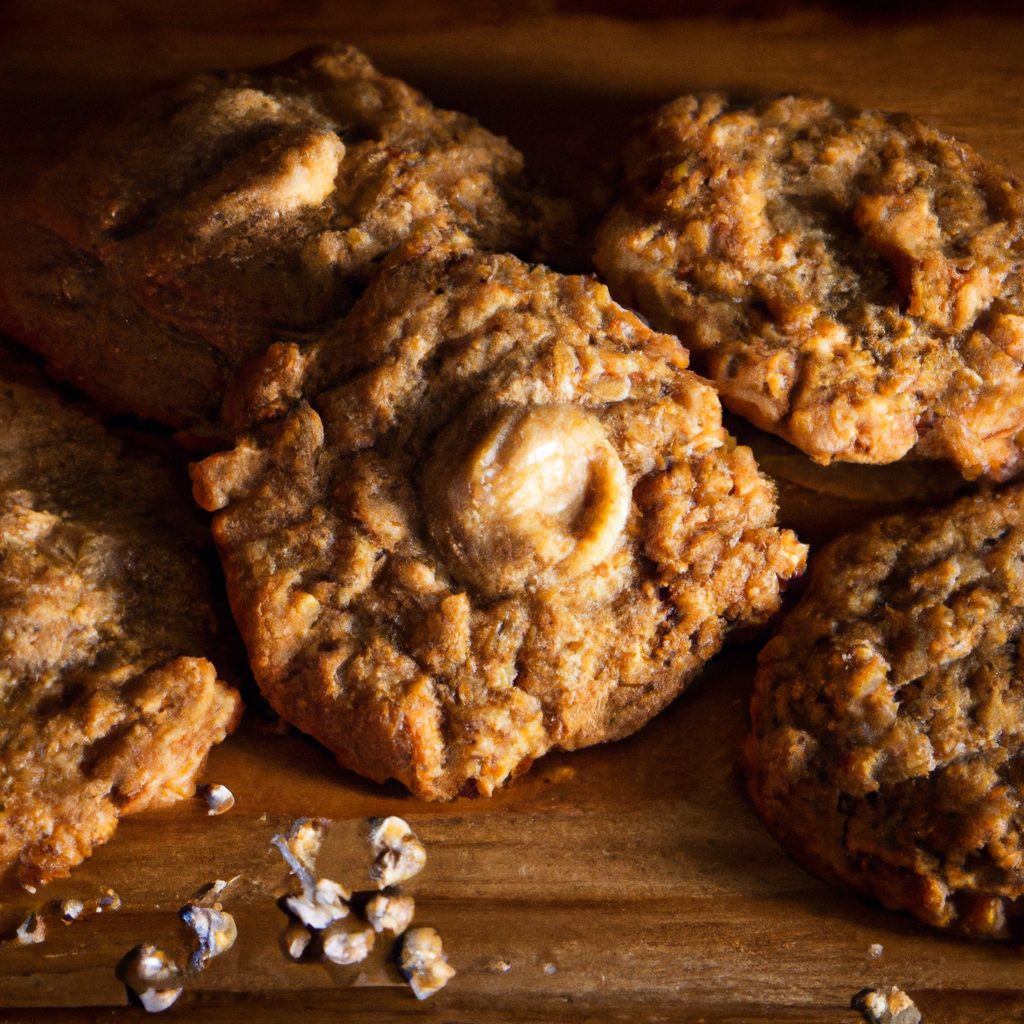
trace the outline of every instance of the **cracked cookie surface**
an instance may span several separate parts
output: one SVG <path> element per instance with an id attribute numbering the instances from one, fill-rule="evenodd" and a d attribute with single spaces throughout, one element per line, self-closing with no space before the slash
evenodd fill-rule
<path id="1" fill-rule="evenodd" d="M 348 309 L 382 256 L 406 239 L 449 240 L 478 248 L 534 253 L 555 224 L 564 227 L 556 208 L 527 190 L 520 153 L 465 115 L 438 109 L 404 83 L 381 74 L 355 49 L 335 46 L 305 50 L 280 64 L 258 70 L 199 75 L 143 101 L 114 124 L 88 132 L 69 159 L 38 182 L 27 218 L 9 223 L 1 275 L 6 328 L 47 358 L 52 371 L 119 411 L 135 412 L 175 426 L 196 426 L 217 420 L 220 398 L 238 365 L 276 341 L 302 339 Z"/>
<path id="2" fill-rule="evenodd" d="M 1024 301 L 1021 266 L 1024 252 L 1024 190 L 1017 180 L 961 143 L 906 115 L 842 111 L 826 99 L 790 96 L 744 108 L 715 95 L 681 98 L 660 109 L 627 151 L 622 199 L 600 228 L 595 261 L 617 299 L 645 313 L 659 329 L 675 331 L 693 352 L 695 367 L 715 381 L 725 406 L 785 438 L 819 461 L 892 462 L 907 454 L 952 460 L 965 476 L 1006 480 L 1024 470 Z"/>
<path id="3" fill-rule="evenodd" d="M 277 348 L 239 403 L 254 426 L 235 448 L 193 466 L 196 499 L 211 511 L 230 596 L 261 689 L 281 716 L 327 745 L 343 765 L 379 781 L 395 777 L 424 799 L 451 799 L 468 785 L 485 795 L 550 748 L 572 749 L 633 733 L 685 687 L 734 624 L 764 622 L 778 608 L 780 584 L 802 570 L 806 550 L 791 533 L 774 527 L 774 493 L 746 448 L 730 448 L 712 386 L 686 370 L 686 351 L 613 303 L 604 287 L 587 278 L 562 276 L 513 258 L 434 250 L 393 259 L 348 315 L 309 357 Z"/>
<path id="4" fill-rule="evenodd" d="M 831 544 L 812 559 L 809 589 L 762 652 L 752 707 L 753 732 L 747 746 L 748 786 L 761 815 L 793 856 L 815 873 L 874 896 L 890 908 L 907 910 L 929 924 L 985 936 L 1017 935 L 1023 910 L 1021 782 L 1024 777 L 1024 573 L 1024 490 L 1018 483 L 995 493 L 966 498 L 929 514 L 893 516 Z"/>
<path id="5" fill-rule="evenodd" d="M 159 460 L 111 434 L 45 388 L 31 385 L 0 347 L 0 873 L 11 869 L 27 887 L 61 876 L 112 835 L 120 816 L 191 795 L 195 775 L 210 747 L 224 738 L 242 708 L 237 691 L 221 682 L 208 658 L 215 625 L 208 587 L 209 571 L 201 559 L 183 481 Z"/>

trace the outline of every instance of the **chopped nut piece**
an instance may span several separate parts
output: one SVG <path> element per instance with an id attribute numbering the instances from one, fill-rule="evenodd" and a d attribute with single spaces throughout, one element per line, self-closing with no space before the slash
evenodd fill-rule
<path id="1" fill-rule="evenodd" d="M 884 947 L 878 943 L 874 943 L 869 948 L 869 953 L 872 958 L 877 958 L 882 956 L 884 952 Z"/>
<path id="2" fill-rule="evenodd" d="M 887 993 L 884 989 L 874 988 L 865 988 L 851 999 L 851 1007 L 860 1011 L 871 1024 L 919 1024 L 922 1018 L 920 1012 L 908 995 L 896 986 L 892 986 Z"/>
<path id="3" fill-rule="evenodd" d="M 401 934 L 407 929 L 413 918 L 415 907 L 414 899 L 410 896 L 389 896 L 379 893 L 372 897 L 366 905 L 366 916 L 375 931 L 379 933 L 386 929 L 392 931 L 396 936 Z"/>
<path id="4" fill-rule="evenodd" d="M 352 931 L 347 930 L 345 923 L 337 922 L 328 927 L 323 934 L 323 950 L 325 957 L 335 963 L 342 965 L 356 964 L 365 960 L 375 943 L 375 932 L 371 927 L 364 926 Z"/>
<path id="5" fill-rule="evenodd" d="M 96 913 L 101 913 L 105 911 L 110 911 L 119 910 L 122 905 L 121 897 L 112 889 L 108 889 L 105 895 L 98 900 L 96 904 Z"/>
<path id="6" fill-rule="evenodd" d="M 68 899 L 61 902 L 60 907 L 61 919 L 68 924 L 78 918 L 83 912 L 85 908 L 85 904 L 80 900 L 76 899 Z"/>
<path id="7" fill-rule="evenodd" d="M 226 786 L 219 784 L 198 785 L 196 795 L 205 801 L 210 816 L 218 815 L 234 807 L 235 799 L 233 794 Z"/>
<path id="8" fill-rule="evenodd" d="M 369 871 L 370 878 L 377 882 L 380 889 L 405 881 L 419 873 L 424 867 L 426 860 L 426 852 L 406 821 L 395 816 L 374 821 L 368 838 L 376 857 Z"/>
<path id="9" fill-rule="evenodd" d="M 137 998 L 148 1012 L 160 1012 L 173 1004 L 181 993 L 180 971 L 171 959 L 161 950 L 151 944 L 143 944 L 130 951 L 118 966 L 117 975 L 132 995 Z"/>
<path id="10" fill-rule="evenodd" d="M 191 954 L 190 963 L 194 970 L 203 970 L 210 959 L 228 950 L 234 943 L 237 937 L 237 927 L 231 914 L 220 909 L 219 903 L 209 908 L 190 903 L 181 908 L 180 915 L 183 921 L 194 930 L 198 939 L 198 944 Z"/>
<path id="11" fill-rule="evenodd" d="M 43 918 L 32 911 L 16 932 L 16 942 L 21 945 L 36 944 L 41 943 L 45 940 L 46 932 L 46 926 Z"/>
<path id="12" fill-rule="evenodd" d="M 308 947 L 311 940 L 311 935 L 307 927 L 298 921 L 291 921 L 285 931 L 282 938 L 283 944 L 286 951 L 291 958 L 297 960 L 301 958 Z"/>
<path id="13" fill-rule="evenodd" d="M 323 823 L 306 818 L 296 820 L 287 834 L 273 836 L 271 841 L 280 851 L 282 855 L 302 884 L 304 893 L 310 894 L 315 886 L 314 868 L 323 838 Z"/>
<path id="14" fill-rule="evenodd" d="M 408 931 L 405 936 L 399 959 L 399 966 L 418 999 L 425 999 L 445 986 L 450 978 L 457 972 L 448 964 L 442 949 L 442 940 L 434 928 L 422 927 Z"/>
<path id="15" fill-rule="evenodd" d="M 181 994 L 182 989 L 146 990 L 137 994 L 144 1009 L 148 1012 L 160 1012 L 170 1007 Z"/>
<path id="16" fill-rule="evenodd" d="M 485 965 L 485 969 L 493 973 L 506 973 L 510 970 L 512 965 L 509 961 L 500 958 L 488 961 Z"/>
<path id="17" fill-rule="evenodd" d="M 321 879 L 316 884 L 312 892 L 305 892 L 300 896 L 290 896 L 285 901 L 287 908 L 309 927 L 317 929 L 324 929 L 333 922 L 346 917 L 350 911 L 346 902 L 351 896 L 351 892 L 337 883 L 327 879 Z"/>

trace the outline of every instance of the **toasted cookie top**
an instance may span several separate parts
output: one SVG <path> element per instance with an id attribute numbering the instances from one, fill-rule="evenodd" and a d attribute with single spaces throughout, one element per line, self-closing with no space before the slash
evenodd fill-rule
<path id="1" fill-rule="evenodd" d="M 67 160 L 39 181 L 28 221 L 10 229 L 24 238 L 5 260 L 7 318 L 16 334 L 49 358 L 58 372 L 114 406 L 180 425 L 211 418 L 233 367 L 274 342 L 319 329 L 350 307 L 379 258 L 403 241 L 417 239 L 533 254 L 558 216 L 554 207 L 527 190 L 520 153 L 467 116 L 436 108 L 406 84 L 381 74 L 356 49 L 336 46 L 304 50 L 283 63 L 258 70 L 202 74 L 142 101 L 116 122 L 88 133 Z M 74 333 L 84 328 L 104 349 L 102 362 L 76 347 Z"/>
<path id="2" fill-rule="evenodd" d="M 1024 192 L 1018 181 L 959 142 L 906 115 L 843 112 L 828 100 L 789 96 L 748 107 L 731 105 L 721 96 L 681 97 L 656 113 L 628 150 L 621 200 L 600 228 L 596 262 L 617 299 L 644 312 L 660 329 L 677 331 L 731 409 L 787 439 L 819 461 L 894 462 L 913 448 L 918 455 L 953 460 L 965 476 L 1006 480 L 1024 469 L 1020 433 L 1024 425 L 1024 299 L 1021 292 Z"/>
<path id="3" fill-rule="evenodd" d="M 256 426 L 235 448 L 194 466 L 195 496 L 210 510 L 234 609 L 258 683 L 281 715 L 331 748 L 343 764 L 380 781 L 393 775 L 424 799 L 452 798 L 469 782 L 484 795 L 553 746 L 570 749 L 628 734 L 644 723 L 685 686 L 734 623 L 764 621 L 778 606 L 780 583 L 801 570 L 806 550 L 791 533 L 774 528 L 774 493 L 746 448 L 730 448 L 713 388 L 685 369 L 686 355 L 673 338 L 652 332 L 589 278 L 562 276 L 513 258 L 437 251 L 393 260 L 308 361 L 284 346 L 273 349 L 236 404 Z"/>
<path id="4" fill-rule="evenodd" d="M 0 873 L 14 866 L 22 883 L 33 886 L 66 872 L 113 832 L 119 815 L 190 795 L 196 770 L 212 744 L 221 740 L 241 709 L 237 692 L 220 681 L 208 659 L 216 626 L 205 567 L 181 482 L 160 460 L 107 433 L 89 417 L 63 404 L 55 395 L 7 373 L 7 353 L 0 348 Z"/>
<path id="5" fill-rule="evenodd" d="M 750 791 L 767 823 L 795 857 L 817 873 L 874 895 L 890 908 L 906 909 L 928 923 L 980 935 L 1003 936 L 1019 931 L 1010 919 L 1021 915 L 1024 883 L 1020 786 L 1024 752 L 1024 677 L 1020 652 L 1024 634 L 1024 488 L 1017 484 L 994 494 L 973 495 L 935 513 L 887 517 L 861 533 L 841 538 L 814 556 L 807 592 L 762 652 L 752 708 L 753 732 L 747 751 Z"/>

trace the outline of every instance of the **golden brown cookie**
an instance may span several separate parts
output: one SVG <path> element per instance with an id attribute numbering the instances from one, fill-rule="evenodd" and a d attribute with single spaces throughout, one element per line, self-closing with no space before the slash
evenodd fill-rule
<path id="1" fill-rule="evenodd" d="M 533 254 L 560 218 L 554 207 L 527 191 L 520 153 L 464 115 L 438 109 L 399 80 L 380 75 L 358 50 L 337 46 L 305 50 L 280 64 L 254 71 L 201 74 L 141 102 L 117 122 L 87 134 L 70 158 L 38 182 L 27 218 L 5 225 L 5 254 L 0 260 L 0 306 L 7 329 L 46 357 L 53 371 L 114 408 L 193 428 L 216 420 L 223 389 L 241 362 L 277 341 L 302 339 L 349 308 L 379 259 L 401 242 L 413 238 Z"/>
<path id="2" fill-rule="evenodd" d="M 682 97 L 658 111 L 628 149 L 621 200 L 600 228 L 595 261 L 617 299 L 645 313 L 659 329 L 677 332 L 694 356 L 695 366 L 714 380 L 725 405 L 764 429 L 778 433 L 819 461 L 891 463 L 907 453 L 953 460 L 965 476 L 1007 480 L 1024 469 L 1024 300 L 1021 265 L 1024 248 L 1024 191 L 1018 181 L 962 144 L 907 115 L 844 112 L 825 99 L 787 96 L 751 107 L 730 105 L 722 96 Z"/>
<path id="3" fill-rule="evenodd" d="M 592 279 L 559 275 L 509 257 L 433 251 L 414 259 L 399 253 L 309 361 L 274 350 L 246 408 L 256 427 L 234 450 L 209 457 L 192 469 L 197 500 L 210 511 L 233 605 L 259 686 L 279 714 L 335 751 L 341 764 L 379 781 L 394 776 L 424 799 L 451 799 L 468 784 L 485 795 L 552 747 L 571 749 L 627 735 L 641 726 L 687 685 L 733 624 L 764 622 L 778 607 L 780 585 L 802 570 L 806 550 L 790 532 L 774 528 L 774 494 L 746 448 L 730 448 L 714 389 L 686 369 L 687 356 L 675 339 L 649 330 Z M 281 392 L 297 396 L 283 412 Z"/>
<path id="4" fill-rule="evenodd" d="M 184 481 L 161 461 L 117 438 L 45 389 L 30 385 L 8 351 L 0 347 L 0 874 L 13 867 L 22 884 L 31 887 L 66 873 L 113 833 L 120 816 L 191 795 L 196 773 L 208 751 L 232 728 L 241 708 L 238 692 L 221 682 L 208 659 L 216 626 L 208 585 L 208 570 L 199 556 Z"/>
<path id="5" fill-rule="evenodd" d="M 999 492 L 965 498 L 937 512 L 889 517 L 820 551 L 812 561 L 809 589 L 762 652 L 752 708 L 753 732 L 747 748 L 749 790 L 762 816 L 791 854 L 814 873 L 872 895 L 892 909 L 906 909 L 925 922 L 983 936 L 1019 935 L 1024 903 L 1021 782 L 1024 777 L 1024 572 L 1024 487 L 1015 484 Z"/>

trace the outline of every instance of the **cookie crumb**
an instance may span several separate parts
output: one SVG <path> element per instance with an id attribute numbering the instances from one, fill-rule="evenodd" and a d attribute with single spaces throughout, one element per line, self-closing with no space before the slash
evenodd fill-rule
<path id="1" fill-rule="evenodd" d="M 920 1012 L 908 995 L 896 986 L 892 986 L 887 993 L 883 988 L 869 987 L 862 990 L 851 999 L 851 1008 L 858 1010 L 870 1024 L 920 1024 L 922 1018 Z"/>

